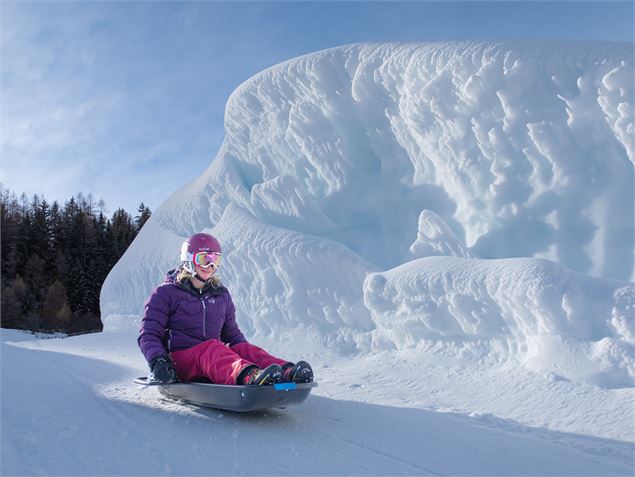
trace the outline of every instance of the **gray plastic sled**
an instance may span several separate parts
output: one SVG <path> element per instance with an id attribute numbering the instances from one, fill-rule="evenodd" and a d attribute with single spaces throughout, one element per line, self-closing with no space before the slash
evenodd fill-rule
<path id="1" fill-rule="evenodd" d="M 303 403 L 310 393 L 312 388 L 317 386 L 317 382 L 307 383 L 281 383 L 264 386 L 226 385 L 198 382 L 179 382 L 172 384 L 162 384 L 150 381 L 146 376 L 134 379 L 135 383 L 147 386 L 157 386 L 160 393 L 169 398 L 200 406 L 239 412 L 244 412 L 274 408 L 282 408 Z"/>

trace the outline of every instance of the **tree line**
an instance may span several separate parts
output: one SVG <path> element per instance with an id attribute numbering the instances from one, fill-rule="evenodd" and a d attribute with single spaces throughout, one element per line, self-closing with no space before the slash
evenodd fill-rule
<path id="1" fill-rule="evenodd" d="M 108 273 L 127 249 L 151 214 L 150 209 L 141 203 L 134 218 L 120 207 L 108 218 L 104 200 L 95 202 L 91 194 L 73 196 L 61 206 L 57 201 L 50 204 L 43 197 L 35 195 L 29 200 L 24 193 L 20 197 L 0 185 L 1 307 L 1 327 L 46 332 L 60 332 L 76 334 L 103 330 L 99 305 L 100 290 Z"/>

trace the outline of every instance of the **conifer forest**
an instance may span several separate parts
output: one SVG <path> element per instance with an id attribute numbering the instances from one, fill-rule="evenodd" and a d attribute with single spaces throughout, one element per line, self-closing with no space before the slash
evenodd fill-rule
<path id="1" fill-rule="evenodd" d="M 120 207 L 111 216 L 107 216 L 106 204 L 102 201 L 95 202 L 92 195 L 77 194 L 61 205 L 57 201 L 50 203 L 38 194 L 29 199 L 25 194 L 18 196 L 0 185 L 1 279 L 1 316 L 0 323 L 2 327 L 42 332 L 57 332 L 76 334 L 101 331 L 102 325 L 99 304 L 100 291 L 108 273 L 127 249 L 151 214 L 150 209 L 141 203 L 134 217 Z"/>

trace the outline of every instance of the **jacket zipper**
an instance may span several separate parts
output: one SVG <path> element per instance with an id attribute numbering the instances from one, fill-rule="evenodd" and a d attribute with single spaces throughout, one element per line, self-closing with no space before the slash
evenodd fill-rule
<path id="1" fill-rule="evenodd" d="M 206 310 L 205 299 L 203 298 L 201 298 L 201 302 L 203 306 L 203 335 L 205 341 L 206 339 Z"/>

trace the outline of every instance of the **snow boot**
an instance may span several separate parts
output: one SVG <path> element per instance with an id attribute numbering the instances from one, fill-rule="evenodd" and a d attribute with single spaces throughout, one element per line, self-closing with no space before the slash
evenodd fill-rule
<path id="1" fill-rule="evenodd" d="M 281 381 L 282 377 L 282 369 L 278 364 L 272 364 L 264 369 L 254 368 L 243 380 L 244 385 L 272 385 Z"/>
<path id="2" fill-rule="evenodd" d="M 306 383 L 313 382 L 313 372 L 311 366 L 305 361 L 298 361 L 296 364 L 290 363 L 284 366 L 283 370 L 282 379 L 283 382 Z"/>

